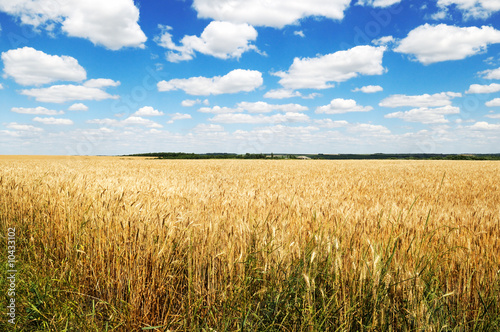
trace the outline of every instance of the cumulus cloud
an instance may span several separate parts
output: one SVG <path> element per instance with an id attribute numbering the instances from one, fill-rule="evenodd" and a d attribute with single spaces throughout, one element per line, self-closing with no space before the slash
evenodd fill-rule
<path id="1" fill-rule="evenodd" d="M 72 120 L 68 119 L 58 118 L 51 117 L 45 118 L 44 118 L 37 117 L 33 118 L 33 121 L 39 122 L 48 125 L 72 125 L 74 124 Z"/>
<path id="2" fill-rule="evenodd" d="M 185 107 L 191 107 L 199 103 L 200 102 L 198 98 L 198 100 L 191 100 L 187 99 L 189 100 L 183 100 L 181 103 L 182 106 Z"/>
<path id="3" fill-rule="evenodd" d="M 190 114 L 177 113 L 170 115 L 171 119 L 166 123 L 170 124 L 174 123 L 174 121 L 180 120 L 191 119 L 192 117 Z"/>
<path id="4" fill-rule="evenodd" d="M 30 125 L 23 124 L 19 124 L 15 122 L 11 122 L 13 123 L 4 124 L 7 128 L 20 131 L 35 132 L 40 132 L 44 130 L 41 128 Z"/>
<path id="5" fill-rule="evenodd" d="M 380 38 L 372 40 L 372 42 L 374 45 L 381 46 L 386 46 L 394 43 L 395 42 L 395 38 L 392 36 L 385 36 Z"/>
<path id="6" fill-rule="evenodd" d="M 180 42 L 180 45 L 176 45 L 172 40 L 172 34 L 169 32 L 172 28 L 168 26 L 159 26 L 162 30 L 162 35 L 154 39 L 161 46 L 170 50 L 167 54 L 167 60 L 171 62 L 178 62 L 192 59 L 196 52 L 222 59 L 234 58 L 239 59 L 243 53 L 252 50 L 258 51 L 257 47 L 250 43 L 256 40 L 258 34 L 255 28 L 245 23 L 239 24 L 228 22 L 213 21 L 205 28 L 200 37 L 194 36 L 184 36 Z"/>
<path id="7" fill-rule="evenodd" d="M 354 133 L 361 136 L 370 136 L 383 135 L 390 134 L 390 130 L 384 126 L 380 125 L 376 125 L 364 123 L 350 123 L 344 120 L 336 120 L 336 121 L 329 119 L 320 119 L 314 121 L 316 125 L 322 128 L 333 129 L 341 128 L 345 128 L 347 132 Z"/>
<path id="8" fill-rule="evenodd" d="M 269 91 L 265 93 L 264 97 L 266 98 L 275 99 L 283 99 L 295 97 L 301 97 L 302 95 L 299 91 L 295 91 L 288 89 L 275 89 Z"/>
<path id="9" fill-rule="evenodd" d="M 72 104 L 68 109 L 70 111 L 87 111 L 88 109 L 88 108 L 85 104 L 81 103 L 74 103 L 76 104 Z"/>
<path id="10" fill-rule="evenodd" d="M 492 27 L 488 26 L 476 27 L 457 27 L 444 24 L 434 25 L 426 24 L 416 28 L 410 32 L 406 38 L 402 39 L 394 50 L 397 52 L 411 55 L 416 60 L 425 65 L 450 60 L 460 60 L 479 53 L 485 51 L 489 44 L 500 43 L 500 32 Z"/>
<path id="11" fill-rule="evenodd" d="M 347 127 L 349 124 L 350 123 L 344 120 L 321 119 L 320 119 L 319 120 L 315 120 L 315 124 L 321 127 L 330 129 L 337 128 Z"/>
<path id="12" fill-rule="evenodd" d="M 357 5 L 369 6 L 374 7 L 388 7 L 401 2 L 401 0 L 358 0 Z"/>
<path id="13" fill-rule="evenodd" d="M 369 106 L 362 106 L 357 104 L 355 100 L 349 99 L 336 98 L 331 101 L 330 104 L 318 107 L 315 112 L 319 114 L 323 113 L 326 114 L 339 114 L 353 112 L 367 112 L 373 110 L 373 107 Z"/>
<path id="14" fill-rule="evenodd" d="M 470 129 L 478 131 L 496 131 L 500 130 L 500 124 L 491 124 L 487 122 L 477 122 L 473 125 L 468 127 Z"/>
<path id="15" fill-rule="evenodd" d="M 381 125 L 377 125 L 362 123 L 357 123 L 359 124 L 354 124 L 346 128 L 348 132 L 357 133 L 362 136 L 367 136 L 383 134 L 391 134 L 390 130 L 386 127 Z"/>
<path id="16" fill-rule="evenodd" d="M 197 12 L 199 18 L 208 18 L 220 21 L 226 21 L 236 23 L 247 23 L 254 26 L 265 26 L 281 28 L 287 25 L 296 23 L 301 19 L 309 16 L 324 17 L 336 20 L 341 20 L 344 16 L 344 10 L 350 5 L 350 0 L 312 0 L 305 2 L 302 0 L 275 0 L 271 1 L 259 0 L 235 0 L 231 1 L 223 0 L 194 0 L 193 7 Z"/>
<path id="17" fill-rule="evenodd" d="M 273 104 L 269 104 L 265 102 L 260 101 L 258 102 L 241 102 L 237 104 L 238 108 L 248 111 L 250 113 L 266 113 L 274 111 L 289 112 L 297 112 L 306 111 L 309 109 L 303 105 L 295 104 L 283 104 L 279 105 Z"/>
<path id="18" fill-rule="evenodd" d="M 197 110 L 202 113 L 219 114 L 234 113 L 239 112 L 243 112 L 243 109 L 241 108 L 235 108 L 225 107 L 216 106 L 212 107 L 203 107 Z"/>
<path id="19" fill-rule="evenodd" d="M 64 56 L 50 55 L 30 47 L 24 47 L 3 52 L 1 56 L 4 64 L 4 70 L 5 76 L 12 77 L 18 84 L 25 85 L 38 85 L 50 83 L 57 81 L 74 81 L 78 82 L 86 79 L 86 71 L 78 62 L 75 58 L 68 56 Z"/>
<path id="20" fill-rule="evenodd" d="M 464 18 L 467 19 L 471 18 L 482 19 L 488 18 L 490 15 L 500 10 L 500 2 L 493 0 L 438 0 L 437 5 L 441 8 L 442 12 L 446 12 L 451 6 L 454 6 L 463 12 Z"/>
<path id="21" fill-rule="evenodd" d="M 139 10 L 134 4 L 134 0 L 88 0 L 84 1 L 76 0 L 68 0 L 64 1 L 56 0 L 0 0 L 0 10 L 20 19 L 21 23 L 33 26 L 38 29 L 44 29 L 53 34 L 54 26 L 60 24 L 61 30 L 69 36 L 89 39 L 93 44 L 101 45 L 112 50 L 117 50 L 123 47 L 137 47 L 144 48 L 144 42 L 148 40 L 138 24 L 139 16 Z"/>
<path id="22" fill-rule="evenodd" d="M 385 118 L 398 118 L 403 120 L 407 122 L 417 122 L 425 124 L 433 124 L 446 123 L 450 122 L 445 118 L 445 115 L 457 114 L 461 113 L 459 108 L 448 105 L 443 107 L 437 108 L 433 108 L 423 107 L 415 109 L 410 110 L 405 112 L 396 112 L 384 115 Z"/>
<path id="23" fill-rule="evenodd" d="M 283 87 L 290 90 L 303 89 L 326 89 L 334 86 L 331 82 L 342 82 L 360 75 L 382 75 L 385 71 L 381 61 L 386 47 L 358 46 L 348 50 L 320 56 L 313 58 L 295 58 L 287 72 L 278 72 L 273 74 L 281 78 L 279 82 Z"/>
<path id="24" fill-rule="evenodd" d="M 299 31 L 294 31 L 294 35 L 297 36 L 304 38 L 305 36 L 304 32 L 301 30 L 297 30 Z"/>
<path id="25" fill-rule="evenodd" d="M 50 110 L 44 107 L 39 106 L 39 107 L 34 108 L 14 107 L 11 110 L 12 112 L 22 114 L 43 115 L 57 115 L 64 114 L 64 112 L 62 111 Z"/>
<path id="26" fill-rule="evenodd" d="M 432 94 L 415 95 L 411 96 L 398 94 L 390 96 L 382 100 L 379 104 L 379 106 L 392 108 L 405 106 L 416 107 L 437 107 L 451 105 L 451 99 L 456 97 L 460 97 L 463 95 L 461 93 L 447 92 Z"/>
<path id="27" fill-rule="evenodd" d="M 466 93 L 471 94 L 493 93 L 500 91 L 500 84 L 493 83 L 489 85 L 486 85 L 472 84 L 466 92 Z"/>
<path id="28" fill-rule="evenodd" d="M 496 98 L 492 100 L 485 103 L 486 106 L 491 107 L 495 107 L 500 106 L 500 98 Z"/>
<path id="29" fill-rule="evenodd" d="M 351 91 L 354 92 L 358 92 L 369 93 L 373 93 L 383 91 L 383 89 L 381 86 L 375 85 L 367 85 L 369 86 L 364 86 L 360 88 L 356 88 Z"/>
<path id="30" fill-rule="evenodd" d="M 295 104 L 271 104 L 264 102 L 260 101 L 258 102 L 241 102 L 237 104 L 235 108 L 217 106 L 211 107 L 204 107 L 199 109 L 198 111 L 204 113 L 218 114 L 239 113 L 246 111 L 250 113 L 267 113 L 275 111 L 284 112 L 293 112 L 291 113 L 306 111 L 309 109 L 303 105 Z"/>
<path id="31" fill-rule="evenodd" d="M 284 114 L 276 114 L 271 116 L 267 116 L 260 114 L 256 115 L 236 113 L 231 113 L 219 114 L 209 120 L 209 121 L 219 123 L 230 123 L 253 124 L 265 124 L 276 123 L 299 122 L 309 122 L 310 118 L 306 115 L 302 113 L 294 112 L 288 112 Z"/>
<path id="32" fill-rule="evenodd" d="M 120 122 L 121 125 L 126 125 L 124 126 L 131 125 L 139 125 L 151 128 L 159 128 L 163 127 L 163 126 L 151 120 L 147 119 L 137 116 L 131 116 L 121 121 Z"/>
<path id="33" fill-rule="evenodd" d="M 205 105 L 209 105 L 209 101 L 210 100 L 206 99 L 202 101 L 200 99 L 192 100 L 187 99 L 182 101 L 181 104 L 184 107 L 191 107 L 196 105 L 199 104 L 203 103 Z"/>
<path id="34" fill-rule="evenodd" d="M 162 128 L 163 126 L 151 120 L 136 116 L 133 115 L 123 120 L 109 119 L 110 118 L 86 120 L 86 122 L 90 124 L 96 124 L 101 125 L 121 127 L 126 126 L 135 126 L 135 125 L 148 127 L 149 128 Z"/>
<path id="35" fill-rule="evenodd" d="M 38 102 L 59 103 L 63 103 L 68 101 L 83 100 L 95 100 L 97 101 L 107 99 L 118 99 L 119 97 L 115 95 L 111 95 L 100 88 L 94 88 L 81 85 L 71 85 L 56 85 L 46 88 L 41 88 L 21 90 L 21 94 L 35 98 Z"/>
<path id="36" fill-rule="evenodd" d="M 500 68 L 496 68 L 498 69 L 487 70 L 479 73 L 483 78 L 487 79 L 491 79 L 500 80 Z"/>
<path id="37" fill-rule="evenodd" d="M 216 95 L 241 92 L 249 92 L 254 90 L 263 84 L 263 80 L 262 75 L 259 71 L 251 70 L 236 69 L 223 76 L 216 76 L 211 78 L 203 77 L 193 77 L 186 79 L 174 79 L 167 81 L 160 81 L 157 85 L 159 91 L 165 91 L 182 90 L 191 95 Z"/>
<path id="38" fill-rule="evenodd" d="M 112 126 L 117 126 L 121 123 L 119 122 L 121 121 L 114 119 L 104 118 L 106 119 L 95 119 L 87 120 L 86 123 L 93 124 L 105 125 Z"/>
<path id="39" fill-rule="evenodd" d="M 164 113 L 157 110 L 150 106 L 145 106 L 141 108 L 132 115 L 137 116 L 160 116 L 164 115 Z"/>
<path id="40" fill-rule="evenodd" d="M 218 132 L 222 132 L 225 130 L 224 129 L 221 125 L 211 124 L 199 124 L 193 128 L 192 131 L 198 133 L 203 133 Z"/>
<path id="41" fill-rule="evenodd" d="M 121 84 L 119 81 L 115 81 L 111 79 L 100 78 L 98 79 L 91 79 L 87 81 L 82 85 L 89 88 L 97 88 L 99 89 L 109 87 L 116 87 L 120 85 Z"/>

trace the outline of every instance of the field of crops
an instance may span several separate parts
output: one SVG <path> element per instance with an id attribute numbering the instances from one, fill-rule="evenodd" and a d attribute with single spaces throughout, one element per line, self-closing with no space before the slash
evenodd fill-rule
<path id="1" fill-rule="evenodd" d="M 500 330 L 500 162 L 474 161 L 323 161 L 303 160 L 149 160 L 144 158 L 94 157 L 5 157 L 0 157 L 0 219 L 2 244 L 7 243 L 7 228 L 16 228 L 16 325 L 18 331 L 136 331 L 232 331 L 493 331 Z M 7 255 L 4 249 L 0 285 L 5 295 L 0 296 L 3 311 L 8 303 Z M 13 328 L 2 317 L 0 329 Z"/>

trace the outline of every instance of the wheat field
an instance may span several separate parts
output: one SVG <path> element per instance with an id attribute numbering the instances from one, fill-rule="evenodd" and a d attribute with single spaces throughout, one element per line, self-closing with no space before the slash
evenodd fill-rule
<path id="1" fill-rule="evenodd" d="M 0 221 L 5 243 L 8 228 L 16 228 L 18 331 L 459 331 L 500 331 L 500 162 L 439 161 L 195 160 L 151 160 L 143 158 L 97 157 L 36 157 L 2 156 L 0 160 Z M 0 282 L 2 289 L 7 288 L 5 267 Z M 8 301 L 5 296 L 1 298 L 3 309 Z M 0 327 L 13 328 L 2 320 Z"/>

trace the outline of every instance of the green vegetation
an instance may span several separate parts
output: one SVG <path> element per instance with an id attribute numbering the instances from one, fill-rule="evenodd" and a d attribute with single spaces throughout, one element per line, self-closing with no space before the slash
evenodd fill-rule
<path id="1" fill-rule="evenodd" d="M 372 154 L 307 154 L 303 155 L 293 154 L 276 154 L 272 153 L 268 154 L 255 154 L 213 153 L 201 154 L 177 152 L 160 152 L 156 153 L 151 153 L 133 154 L 127 156 L 150 157 L 158 159 L 296 159 L 300 156 L 305 156 L 311 159 L 332 160 L 385 160 L 389 159 L 400 160 L 500 160 L 500 154 L 384 154 L 380 153 Z"/>

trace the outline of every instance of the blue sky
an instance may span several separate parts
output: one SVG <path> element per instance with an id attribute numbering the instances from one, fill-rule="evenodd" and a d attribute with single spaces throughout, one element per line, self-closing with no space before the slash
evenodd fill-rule
<path id="1" fill-rule="evenodd" d="M 500 139 L 500 0 L 440 0 L 424 1 L 390 0 L 178 0 L 138 1 L 126 0 L 0 0 L 0 154 L 107 155 L 163 151 L 261 153 L 499 153 Z"/>

